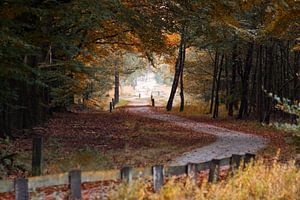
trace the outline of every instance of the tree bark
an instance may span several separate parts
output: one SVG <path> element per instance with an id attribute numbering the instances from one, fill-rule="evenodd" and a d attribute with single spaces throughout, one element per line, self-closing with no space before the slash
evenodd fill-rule
<path id="1" fill-rule="evenodd" d="M 274 57 L 273 52 L 274 42 L 271 47 L 267 47 L 266 50 L 266 64 L 265 69 L 266 67 L 265 74 L 265 83 L 264 85 L 267 92 L 267 93 L 272 92 L 273 92 L 273 84 L 272 86 L 273 80 L 272 76 L 273 74 L 274 61 L 273 59 Z M 273 99 L 272 99 L 268 96 L 265 93 L 265 99 L 264 116 L 263 121 L 264 123 L 269 124 L 273 105 Z"/>
<path id="2" fill-rule="evenodd" d="M 294 73 L 293 71 L 294 76 L 293 79 L 294 77 L 293 88 L 293 100 L 295 101 L 299 101 L 299 94 L 300 96 L 299 91 L 300 93 L 299 88 L 299 77 L 300 79 L 299 71 L 300 65 L 299 67 L 300 56 L 299 52 L 295 52 L 294 55 Z"/>
<path id="3" fill-rule="evenodd" d="M 185 104 L 184 99 L 184 79 L 183 81 L 184 75 L 183 77 L 184 67 L 185 60 L 186 48 L 185 43 L 183 43 L 183 48 L 181 58 L 181 67 L 180 82 L 180 95 L 181 101 L 180 108 L 180 112 L 183 112 L 184 110 L 184 102 Z"/>
<path id="4" fill-rule="evenodd" d="M 213 118 L 217 118 L 219 113 L 219 101 L 220 103 L 219 94 L 221 79 L 221 77 L 223 68 L 224 54 L 223 54 L 221 58 L 221 62 L 220 64 L 219 71 L 216 84 L 216 88 L 215 103 L 213 115 Z"/>
<path id="5" fill-rule="evenodd" d="M 225 71 L 225 84 L 226 96 L 225 100 L 226 108 L 227 112 L 229 109 L 229 100 L 228 100 L 230 88 L 229 79 L 229 75 L 228 68 L 229 64 L 228 64 L 230 60 L 229 59 L 227 55 L 226 55 L 225 59 L 225 63 L 224 67 Z"/>
<path id="6" fill-rule="evenodd" d="M 175 68 L 175 72 L 174 77 L 170 94 L 166 108 L 168 112 L 172 110 L 174 98 L 176 94 L 176 92 L 178 85 L 181 73 L 183 72 L 183 68 L 185 59 L 185 37 L 184 33 L 182 33 L 181 38 L 181 40 L 178 55 L 176 62 Z"/>
<path id="7" fill-rule="evenodd" d="M 242 75 L 242 90 L 241 103 L 239 111 L 238 118 L 241 119 L 246 115 L 247 115 L 248 109 L 248 98 L 249 82 L 249 78 L 252 66 L 253 47 L 254 47 L 253 43 L 249 42 L 248 44 L 248 48 L 246 58 L 244 72 Z"/>
<path id="8" fill-rule="evenodd" d="M 211 97 L 210 108 L 209 113 L 211 114 L 213 110 L 213 108 L 215 96 L 214 97 L 215 93 L 216 81 L 218 72 L 219 56 L 218 50 L 217 49 L 215 56 L 214 70 L 213 75 L 213 80 L 211 93 Z"/>
<path id="9" fill-rule="evenodd" d="M 230 89 L 230 99 L 228 109 L 228 116 L 232 117 L 234 112 L 234 107 L 236 92 L 235 85 L 236 87 L 236 77 L 237 61 L 237 45 L 235 44 L 233 48 L 232 59 L 232 70 L 231 74 L 232 74 L 231 78 Z"/>
<path id="10" fill-rule="evenodd" d="M 114 99 L 116 104 L 119 103 L 119 95 L 120 97 L 119 90 L 120 85 L 119 82 L 120 84 L 119 77 L 119 73 L 118 66 L 115 66 L 114 71 L 114 81 L 115 85 L 114 90 Z"/>
<path id="11" fill-rule="evenodd" d="M 263 113 L 262 115 L 263 106 L 262 108 L 263 94 L 262 88 L 263 82 L 262 80 L 263 76 L 263 66 L 262 68 L 263 60 L 263 47 L 264 46 L 260 45 L 258 51 L 259 55 L 258 56 L 258 67 L 257 65 L 258 71 L 257 76 L 256 93 L 256 113 L 257 119 L 259 119 L 261 123 L 263 120 Z"/>
<path id="12" fill-rule="evenodd" d="M 258 62 L 259 53 L 257 50 L 256 53 L 255 65 L 253 65 L 254 71 L 252 74 L 251 82 L 252 86 L 251 88 L 250 103 L 250 108 L 248 114 L 249 116 L 252 112 L 252 110 L 255 114 L 256 104 L 256 92 L 257 78 Z M 255 49 L 257 49 L 256 47 Z"/>

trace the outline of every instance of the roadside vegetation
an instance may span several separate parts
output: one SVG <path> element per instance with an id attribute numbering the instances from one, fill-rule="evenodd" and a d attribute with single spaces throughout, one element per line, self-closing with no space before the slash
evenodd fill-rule
<path id="1" fill-rule="evenodd" d="M 123 199 L 132 200 L 136 199 L 159 200 L 203 200 L 209 199 L 214 200 L 221 200 L 236 199 L 240 200 L 257 199 L 269 199 L 278 200 L 282 199 L 289 200 L 300 200 L 300 169 L 296 167 L 293 162 L 283 163 L 277 162 L 276 158 L 271 164 L 266 164 L 261 159 L 250 165 L 245 169 L 240 168 L 236 174 L 232 177 L 215 184 L 209 184 L 206 180 L 202 180 L 200 184 L 194 182 L 188 178 L 184 178 L 179 180 L 174 178 L 168 181 L 158 193 L 153 193 L 150 186 L 142 180 L 139 180 L 130 185 L 123 184 L 110 192 L 110 199 Z"/>

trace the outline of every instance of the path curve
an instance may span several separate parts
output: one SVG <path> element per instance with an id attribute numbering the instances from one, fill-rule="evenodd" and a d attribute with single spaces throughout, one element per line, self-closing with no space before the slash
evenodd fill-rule
<path id="1" fill-rule="evenodd" d="M 168 165 L 185 165 L 188 163 L 197 163 L 209 161 L 213 159 L 219 159 L 229 157 L 233 154 L 237 154 L 254 153 L 263 148 L 267 145 L 268 141 L 264 138 L 260 136 L 245 133 L 222 128 L 204 123 L 193 121 L 188 119 L 173 115 L 169 114 L 165 114 L 152 111 L 149 107 L 145 106 L 134 107 L 135 103 L 133 102 L 129 104 L 133 107 L 128 107 L 128 110 L 136 114 L 142 115 L 145 117 L 155 119 L 172 123 L 177 126 L 197 132 L 211 134 L 216 136 L 216 141 L 208 145 L 183 154 L 169 162 Z"/>

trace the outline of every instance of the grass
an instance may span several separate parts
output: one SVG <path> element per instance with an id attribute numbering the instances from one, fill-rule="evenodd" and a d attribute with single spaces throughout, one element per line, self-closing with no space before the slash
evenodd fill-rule
<path id="1" fill-rule="evenodd" d="M 117 103 L 116 107 L 121 107 L 125 106 L 130 102 L 124 99 L 120 99 L 118 105 Z"/>
<path id="2" fill-rule="evenodd" d="M 294 135 L 287 137 L 285 141 L 286 141 L 286 143 L 296 146 L 296 151 L 299 155 L 300 153 L 300 136 Z"/>
<path id="3" fill-rule="evenodd" d="M 154 193 L 149 185 L 143 180 L 138 180 L 131 184 L 122 184 L 111 191 L 109 199 L 122 199 L 133 200 L 137 199 L 158 200 L 191 200 L 195 199 L 199 200 L 203 199 L 218 200 L 228 200 L 235 199 L 242 200 L 255 199 L 278 200 L 300 200 L 300 170 L 291 162 L 285 164 L 277 162 L 276 159 L 271 165 L 267 165 L 261 160 L 259 160 L 245 169 L 240 168 L 238 172 L 232 177 L 224 181 L 219 182 L 215 184 L 210 184 L 205 181 L 200 184 L 193 182 L 188 178 L 177 180 L 173 178 L 163 186 L 159 193 Z"/>
<path id="4" fill-rule="evenodd" d="M 58 159 L 53 159 L 54 155 L 46 155 L 47 160 L 45 160 L 44 173 L 47 174 L 63 172 L 71 171 L 70 170 L 75 168 L 79 168 L 86 171 L 97 169 L 106 169 L 112 167 L 111 163 L 106 156 L 102 155 L 97 149 L 90 148 L 89 146 L 84 147 L 86 148 L 79 149 L 66 156 L 62 156 Z M 64 154 L 59 154 L 62 155 Z"/>

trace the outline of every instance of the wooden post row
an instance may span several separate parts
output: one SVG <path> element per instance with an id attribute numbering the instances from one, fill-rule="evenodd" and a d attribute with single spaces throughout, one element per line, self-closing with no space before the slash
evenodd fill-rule
<path id="1" fill-rule="evenodd" d="M 155 192 L 158 192 L 161 188 L 163 186 L 164 180 L 164 169 L 163 165 L 157 165 L 152 167 L 153 184 L 153 188 Z"/>
<path id="2" fill-rule="evenodd" d="M 112 106 L 112 102 L 110 102 L 109 106 L 110 112 L 111 114 L 113 107 Z"/>
<path id="3" fill-rule="evenodd" d="M 122 168 L 121 171 L 121 179 L 127 183 L 131 183 L 132 181 L 132 168 L 128 166 L 126 166 Z"/>
<path id="4" fill-rule="evenodd" d="M 69 177 L 70 195 L 70 199 L 73 200 L 80 200 L 81 198 L 81 171 L 79 170 L 74 170 L 70 172 L 69 173 Z M 15 199 L 18 200 L 29 200 L 28 181 L 28 179 L 20 178 L 15 181 Z"/>
<path id="5" fill-rule="evenodd" d="M 74 170 L 69 172 L 69 177 L 70 193 L 70 199 L 73 200 L 80 200 L 81 198 L 81 171 L 79 170 Z"/>
<path id="6" fill-rule="evenodd" d="M 211 162 L 209 172 L 208 182 L 214 183 L 218 181 L 219 180 L 220 166 L 220 160 L 218 159 L 213 159 Z"/>
<path id="7" fill-rule="evenodd" d="M 27 200 L 29 199 L 28 184 L 28 180 L 23 178 L 19 178 L 21 179 L 16 179 L 15 184 L 15 199 L 18 200 Z"/>
<path id="8" fill-rule="evenodd" d="M 70 197 L 70 199 L 74 200 L 81 199 L 81 170 L 74 170 L 69 173 Z M 21 178 L 15 181 L 15 186 L 16 200 L 29 200 L 28 183 L 28 179 Z M 152 166 L 153 188 L 155 192 L 159 191 L 163 185 L 164 181 L 164 166 L 162 165 Z M 246 164 L 250 162 L 251 160 L 255 158 L 255 154 L 246 154 L 245 156 L 233 154 L 230 160 L 230 166 L 232 173 L 241 165 L 241 160 L 244 156 L 244 163 Z M 219 177 L 221 160 L 217 159 L 213 159 L 210 163 L 209 172 L 208 182 L 214 183 L 219 180 Z M 128 183 L 132 183 L 133 174 L 133 170 L 130 166 L 126 166 L 121 169 L 121 179 Z M 186 164 L 186 173 L 191 179 L 196 180 L 197 176 L 197 164 L 193 163 Z M 37 144 L 41 144 L 37 141 L 36 139 Z"/>
<path id="9" fill-rule="evenodd" d="M 254 160 L 255 158 L 255 154 L 247 153 L 245 155 L 244 161 L 245 165 L 251 162 L 251 160 Z"/>
<path id="10" fill-rule="evenodd" d="M 41 136 L 37 136 L 33 138 L 32 147 L 32 176 L 37 176 L 41 175 L 42 161 L 42 148 L 43 138 Z"/>
<path id="11" fill-rule="evenodd" d="M 240 166 L 241 161 L 242 157 L 242 155 L 234 154 L 233 154 L 231 158 L 230 165 L 233 170 L 236 169 L 238 169 Z"/>
<path id="12" fill-rule="evenodd" d="M 188 163 L 186 167 L 186 173 L 188 177 L 195 181 L 197 180 L 197 176 L 196 165 L 195 163 Z"/>

